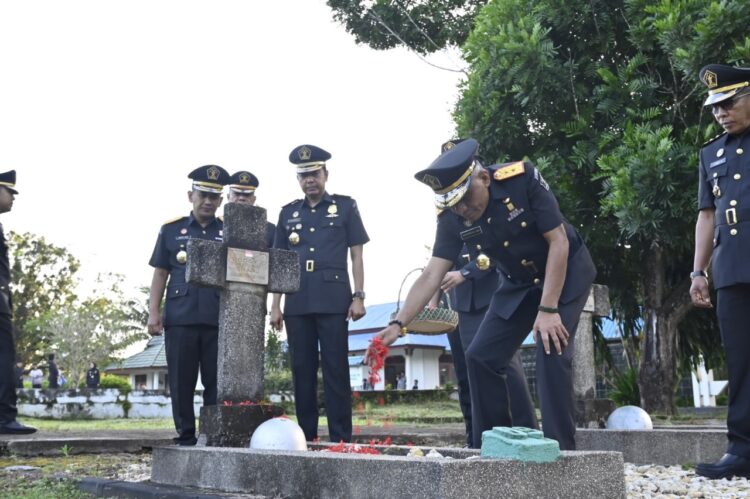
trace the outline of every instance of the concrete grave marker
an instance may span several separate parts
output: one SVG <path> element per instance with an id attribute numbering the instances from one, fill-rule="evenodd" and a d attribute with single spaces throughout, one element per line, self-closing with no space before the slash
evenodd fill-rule
<path id="1" fill-rule="evenodd" d="M 218 288 L 220 292 L 217 386 L 217 406 L 202 407 L 200 421 L 201 439 L 204 434 L 208 446 L 246 446 L 254 429 L 268 418 L 282 414 L 281 408 L 265 405 L 257 405 L 263 397 L 263 372 L 266 306 L 267 292 L 288 293 L 298 291 L 300 279 L 299 259 L 295 252 L 267 248 L 265 242 L 266 210 L 259 207 L 229 202 L 224 209 L 223 242 L 195 239 L 188 241 L 186 278 L 189 283 Z"/>

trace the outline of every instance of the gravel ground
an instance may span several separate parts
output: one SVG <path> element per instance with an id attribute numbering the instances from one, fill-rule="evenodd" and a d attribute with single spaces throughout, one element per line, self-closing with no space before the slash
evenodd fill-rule
<path id="1" fill-rule="evenodd" d="M 750 497 L 750 480 L 743 478 L 708 480 L 696 475 L 693 469 L 685 470 L 679 466 L 637 465 L 626 463 L 625 468 L 627 495 L 628 499 L 655 498 L 700 498 L 711 499 L 718 498 L 725 499 Z"/>

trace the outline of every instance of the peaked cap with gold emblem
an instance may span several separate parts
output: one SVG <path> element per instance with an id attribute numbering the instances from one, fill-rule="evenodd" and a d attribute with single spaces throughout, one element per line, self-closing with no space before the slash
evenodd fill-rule
<path id="1" fill-rule="evenodd" d="M 467 139 L 453 139 L 446 142 L 441 145 L 441 153 L 443 153 L 454 148 L 457 145 L 462 142 L 466 140 Z"/>
<path id="2" fill-rule="evenodd" d="M 478 142 L 474 139 L 466 139 L 461 141 L 453 141 L 454 146 L 446 150 L 427 168 L 415 174 L 416 179 L 432 188 L 435 194 L 435 204 L 438 209 L 448 208 L 458 203 L 468 190 L 471 182 L 471 175 L 476 164 L 475 160 L 479 147 Z"/>
<path id="3" fill-rule="evenodd" d="M 241 194 L 251 194 L 259 187 L 259 181 L 257 177 L 250 172 L 246 171 L 239 171 L 230 176 L 229 182 L 229 190 Z"/>
<path id="4" fill-rule="evenodd" d="M 704 102 L 704 106 L 716 104 L 732 97 L 750 85 L 750 68 L 745 68 L 716 64 L 710 64 L 701 69 L 699 76 L 702 83 L 706 85 L 708 89 L 708 96 Z"/>
<path id="5" fill-rule="evenodd" d="M 305 144 L 297 147 L 292 150 L 289 156 L 289 161 L 297 166 L 297 173 L 304 173 L 314 171 L 323 168 L 327 160 L 331 158 L 331 154 L 323 149 L 313 145 Z"/>
<path id="6" fill-rule="evenodd" d="M 0 174 L 0 186 L 6 187 L 10 192 L 14 194 L 18 194 L 18 192 L 15 188 L 16 180 L 16 170 L 11 170 Z"/>
<path id="7" fill-rule="evenodd" d="M 220 166 L 214 165 L 207 165 L 194 169 L 187 177 L 193 180 L 192 185 L 193 190 L 197 190 L 207 192 L 221 194 L 224 186 L 229 183 L 230 176 L 228 172 Z"/>

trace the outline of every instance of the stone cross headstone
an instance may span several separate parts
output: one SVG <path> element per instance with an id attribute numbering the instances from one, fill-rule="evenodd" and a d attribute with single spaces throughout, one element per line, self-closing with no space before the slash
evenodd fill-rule
<path id="1" fill-rule="evenodd" d="M 259 404 L 263 396 L 263 378 L 265 327 L 267 293 L 290 293 L 299 290 L 300 278 L 299 258 L 295 252 L 266 247 L 266 209 L 237 203 L 228 203 L 224 209 L 223 242 L 191 238 L 187 246 L 186 278 L 189 283 L 218 288 L 220 293 L 217 381 L 217 406 L 204 406 L 201 411 L 201 434 L 207 437 L 206 445 L 223 446 L 242 446 L 247 444 L 255 428 L 269 418 L 282 413 L 280 408 Z"/>
<path id="2" fill-rule="evenodd" d="M 611 309 L 607 287 L 602 285 L 594 284 L 580 317 L 576 332 L 573 359 L 573 385 L 576 408 L 575 420 L 578 427 L 589 428 L 605 428 L 607 418 L 615 407 L 614 402 L 608 399 L 597 399 L 596 394 L 596 379 L 593 334 L 593 318 L 608 316 Z"/>

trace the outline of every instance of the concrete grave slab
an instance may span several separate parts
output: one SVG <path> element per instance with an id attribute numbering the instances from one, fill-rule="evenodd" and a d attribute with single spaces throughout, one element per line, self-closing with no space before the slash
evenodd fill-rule
<path id="1" fill-rule="evenodd" d="M 243 492 L 275 497 L 315 499 L 336 497 L 357 498 L 461 499 L 479 497 L 528 498 L 625 498 L 624 466 L 621 454 L 612 452 L 563 452 L 559 459 L 550 463 L 534 463 L 497 459 L 413 458 L 402 455 L 367 455 L 315 452 L 282 452 L 235 448 L 201 447 L 164 447 L 154 449 L 152 481 L 158 484 L 187 486 L 231 492 Z M 436 449 L 445 456 L 477 456 L 477 450 Z M 407 454 L 409 447 L 388 447 L 390 453 Z"/>

